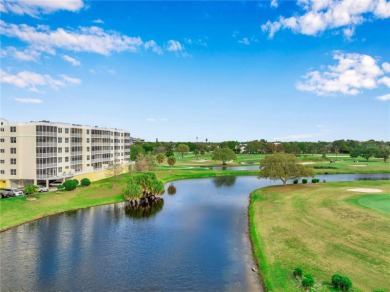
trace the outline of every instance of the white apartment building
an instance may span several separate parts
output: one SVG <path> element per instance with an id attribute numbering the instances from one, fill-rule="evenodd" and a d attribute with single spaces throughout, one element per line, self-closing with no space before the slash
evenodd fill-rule
<path id="1" fill-rule="evenodd" d="M 64 181 L 68 179 L 105 170 L 107 166 L 115 161 L 125 166 L 130 163 L 130 133 L 124 130 L 64 123 L 58 123 L 46 121 L 14 123 L 0 118 L 0 187 L 13 187 L 18 188 L 33 184 L 38 184 L 47 186 L 53 181 Z"/>

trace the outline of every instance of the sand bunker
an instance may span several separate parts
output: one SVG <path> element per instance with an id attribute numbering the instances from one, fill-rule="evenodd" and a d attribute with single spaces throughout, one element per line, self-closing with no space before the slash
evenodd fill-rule
<path id="1" fill-rule="evenodd" d="M 354 165 L 349 165 L 347 166 L 360 167 L 364 167 L 368 165 L 356 164 L 352 164 Z"/>
<path id="2" fill-rule="evenodd" d="M 309 165 L 317 163 L 315 162 L 303 162 L 300 164 L 305 165 Z"/>
<path id="3" fill-rule="evenodd" d="M 365 188 L 354 188 L 352 189 L 348 189 L 348 191 L 358 192 L 371 193 L 379 193 L 383 191 L 379 189 Z"/>

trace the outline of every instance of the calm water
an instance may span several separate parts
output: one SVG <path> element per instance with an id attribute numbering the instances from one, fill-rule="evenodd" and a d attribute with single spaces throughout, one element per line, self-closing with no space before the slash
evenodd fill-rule
<path id="1" fill-rule="evenodd" d="M 49 217 L 11 229 L 0 234 L 1 258 L 1 291 L 16 290 L 30 290 L 48 291 L 69 290 L 100 291 L 104 290 L 159 291 L 225 291 L 246 291 L 261 290 L 256 274 L 250 270 L 253 265 L 247 231 L 248 227 L 246 211 L 248 204 L 248 195 L 253 189 L 269 185 L 273 182 L 252 177 L 228 177 L 200 179 L 174 182 L 176 195 L 164 195 L 164 204 L 153 211 L 150 217 L 144 218 L 127 211 L 124 203 L 96 207 Z M 317 177 L 323 180 L 332 181 L 366 179 L 370 178 L 389 179 L 390 175 L 326 175 Z"/>

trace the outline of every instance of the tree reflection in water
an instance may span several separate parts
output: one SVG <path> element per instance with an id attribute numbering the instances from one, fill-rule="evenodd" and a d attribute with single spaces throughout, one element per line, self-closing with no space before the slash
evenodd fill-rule
<path id="1" fill-rule="evenodd" d="M 129 217 L 135 219 L 141 219 L 150 217 L 154 216 L 163 209 L 164 201 L 162 198 L 157 198 L 153 201 L 149 202 L 146 204 L 139 205 L 135 206 L 131 204 L 128 202 L 125 203 L 125 214 Z"/>
<path id="2" fill-rule="evenodd" d="M 236 176 L 219 176 L 221 177 L 216 177 L 213 179 L 213 183 L 214 183 L 216 187 L 220 187 L 225 186 L 229 187 L 234 185 L 236 180 Z"/>

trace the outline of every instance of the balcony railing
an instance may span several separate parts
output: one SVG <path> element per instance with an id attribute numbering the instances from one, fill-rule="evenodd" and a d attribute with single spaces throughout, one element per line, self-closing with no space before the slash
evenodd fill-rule
<path id="1" fill-rule="evenodd" d="M 55 137 L 57 136 L 57 132 L 40 131 L 36 131 L 36 135 L 39 136 L 44 136 Z"/>
<path id="2" fill-rule="evenodd" d="M 74 161 L 71 161 L 71 165 L 76 165 L 80 164 L 81 165 L 82 164 L 82 160 L 78 160 Z"/>
<path id="3" fill-rule="evenodd" d="M 48 163 L 44 164 L 37 164 L 37 169 L 42 169 L 51 168 L 55 168 L 57 167 L 57 163 Z"/>
<path id="4" fill-rule="evenodd" d="M 75 152 L 71 152 L 71 156 L 80 156 L 84 153 L 81 151 L 73 151 Z"/>
<path id="5" fill-rule="evenodd" d="M 36 153 L 36 157 L 39 158 L 55 157 L 57 157 L 57 152 L 51 152 L 49 153 Z"/>
<path id="6" fill-rule="evenodd" d="M 71 142 L 71 145 L 74 146 L 82 146 L 82 142 Z"/>
<path id="7" fill-rule="evenodd" d="M 82 133 L 71 133 L 71 137 L 76 137 L 81 138 L 82 137 Z"/>
<path id="8" fill-rule="evenodd" d="M 36 146 L 49 147 L 56 147 L 57 145 L 57 143 L 55 142 L 36 142 Z"/>

